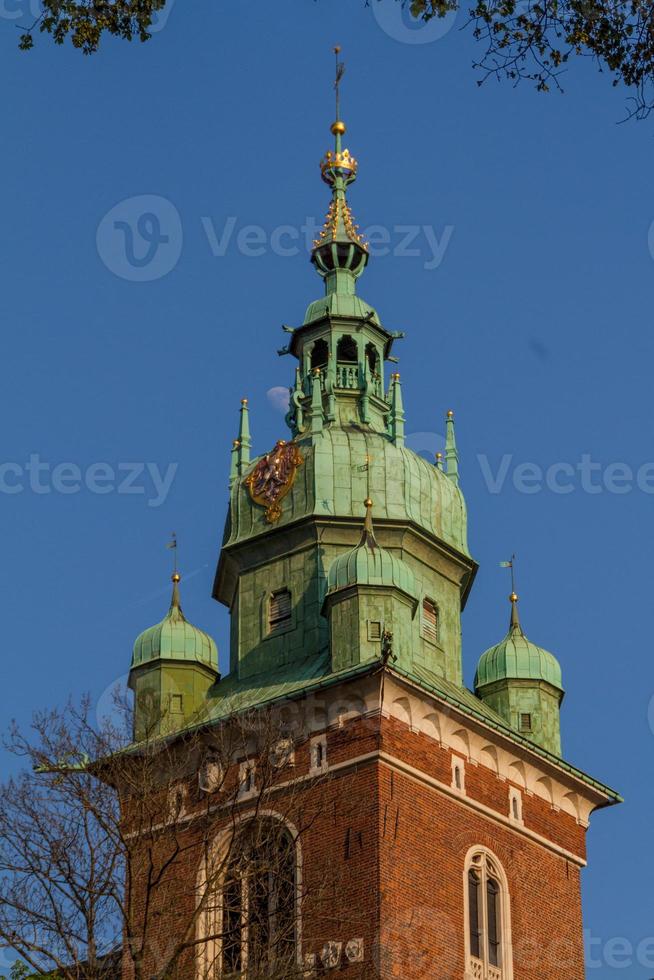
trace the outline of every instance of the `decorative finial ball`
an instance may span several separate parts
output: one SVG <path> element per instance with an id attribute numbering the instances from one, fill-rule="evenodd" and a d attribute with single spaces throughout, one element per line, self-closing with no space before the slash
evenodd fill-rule
<path id="1" fill-rule="evenodd" d="M 514 592 L 512 592 L 509 598 L 512 603 L 516 603 L 518 600 L 518 595 Z"/>
<path id="2" fill-rule="evenodd" d="M 340 120 L 338 120 L 333 123 L 331 127 L 331 131 L 333 135 L 344 135 L 346 132 L 346 126 L 344 122 Z"/>
<path id="3" fill-rule="evenodd" d="M 334 50 L 334 53 L 338 55 L 341 51 L 341 47 L 340 45 L 336 45 L 333 50 Z"/>
<path id="4" fill-rule="evenodd" d="M 234 441 L 233 439 L 233 448 L 236 449 L 241 445 L 239 444 L 241 444 L 239 439 L 235 439 Z"/>
<path id="5" fill-rule="evenodd" d="M 452 410 L 448 410 L 447 414 L 447 418 L 451 420 L 454 416 L 454 412 Z"/>
<path id="6" fill-rule="evenodd" d="M 181 578 L 180 574 L 176 571 L 172 576 L 172 582 L 176 584 L 180 582 Z"/>
<path id="7" fill-rule="evenodd" d="M 437 460 L 441 460 L 443 457 L 443 456 L 442 452 L 438 451 L 436 454 L 436 458 Z"/>
<path id="8" fill-rule="evenodd" d="M 247 406 L 248 404 L 248 398 L 242 398 L 241 403 L 243 406 Z"/>
<path id="9" fill-rule="evenodd" d="M 364 502 L 365 506 L 369 509 L 373 507 L 373 502 L 371 498 L 369 496 Z"/>
<path id="10" fill-rule="evenodd" d="M 315 377 L 319 377 L 321 373 L 321 369 L 319 367 L 315 367 L 313 370 L 313 376 Z"/>

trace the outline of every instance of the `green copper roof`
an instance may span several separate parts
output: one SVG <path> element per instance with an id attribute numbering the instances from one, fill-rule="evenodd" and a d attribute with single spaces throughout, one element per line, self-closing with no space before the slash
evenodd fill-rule
<path id="1" fill-rule="evenodd" d="M 201 662 L 218 671 L 218 654 L 215 642 L 208 634 L 190 624 L 185 618 L 180 605 L 178 581 L 179 577 L 176 573 L 173 577 L 173 590 L 170 608 L 165 618 L 139 635 L 134 644 L 131 668 L 135 668 L 158 659 Z"/>
<path id="2" fill-rule="evenodd" d="M 303 458 L 292 488 L 283 503 L 281 517 L 275 526 L 279 528 L 308 516 L 358 518 L 361 500 L 367 497 L 367 476 L 364 465 L 366 458 L 370 458 L 371 493 L 375 501 L 376 519 L 410 521 L 464 555 L 468 555 L 466 507 L 462 492 L 443 471 L 407 447 L 396 446 L 388 435 L 356 423 L 348 425 L 329 425 L 316 435 L 307 434 L 294 440 Z M 228 547 L 271 531 L 263 508 L 254 504 L 242 479 L 232 485 L 229 526 L 225 543 Z"/>
<path id="3" fill-rule="evenodd" d="M 354 548 L 337 557 L 330 566 L 328 574 L 328 588 L 330 592 L 353 585 L 363 585 L 395 587 L 416 598 L 416 587 L 413 573 L 406 563 L 387 550 L 380 547 L 375 538 L 372 520 L 372 501 L 366 500 L 367 511 L 361 542 Z"/>
<path id="4" fill-rule="evenodd" d="M 554 655 L 529 641 L 523 631 L 519 620 L 517 608 L 517 596 L 511 595 L 512 609 L 510 629 L 505 638 L 498 644 L 492 647 L 481 656 L 477 669 L 474 685 L 476 690 L 500 680 L 509 679 L 543 680 L 563 692 L 561 667 Z"/>

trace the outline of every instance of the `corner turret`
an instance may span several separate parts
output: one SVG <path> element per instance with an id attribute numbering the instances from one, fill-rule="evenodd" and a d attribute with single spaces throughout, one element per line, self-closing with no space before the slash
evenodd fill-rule
<path id="1" fill-rule="evenodd" d="M 134 644 L 128 684 L 135 694 L 134 717 L 134 736 L 137 741 L 178 730 L 202 715 L 209 690 L 219 678 L 217 646 L 210 636 L 187 621 L 181 609 L 179 590 L 180 575 L 176 572 L 172 575 L 173 588 L 169 611 L 161 622 L 147 629 L 138 636 Z"/>
<path id="2" fill-rule="evenodd" d="M 404 656 L 408 668 L 411 664 L 410 655 L 413 649 L 412 623 L 418 604 L 415 577 L 410 567 L 400 558 L 378 545 L 375 535 L 372 517 L 372 499 L 365 500 L 366 514 L 361 540 L 356 547 L 339 555 L 330 565 L 328 573 L 328 589 L 323 608 L 323 614 L 329 622 L 332 670 L 337 671 L 371 660 L 379 659 L 383 652 L 392 653 L 394 661 Z"/>
<path id="3" fill-rule="evenodd" d="M 513 591 L 510 596 L 511 614 L 509 631 L 502 641 L 485 652 L 480 659 L 475 677 L 474 685 L 477 696 L 500 715 L 514 729 L 551 753 L 561 756 L 560 707 L 564 697 L 561 669 L 557 659 L 552 654 L 529 641 L 523 631 L 518 612 L 518 595 Z"/>

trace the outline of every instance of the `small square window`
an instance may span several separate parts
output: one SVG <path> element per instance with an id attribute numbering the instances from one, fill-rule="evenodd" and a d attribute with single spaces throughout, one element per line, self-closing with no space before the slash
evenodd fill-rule
<path id="1" fill-rule="evenodd" d="M 520 713 L 519 726 L 519 730 L 524 733 L 528 733 L 532 732 L 532 715 L 529 713 Z"/>
<path id="2" fill-rule="evenodd" d="M 369 641 L 381 641 L 382 635 L 382 627 L 380 621 L 374 621 L 368 620 L 368 637 Z"/>
<path id="3" fill-rule="evenodd" d="M 173 714 L 181 714 L 183 711 L 183 695 L 179 694 L 170 694 L 170 712 Z"/>

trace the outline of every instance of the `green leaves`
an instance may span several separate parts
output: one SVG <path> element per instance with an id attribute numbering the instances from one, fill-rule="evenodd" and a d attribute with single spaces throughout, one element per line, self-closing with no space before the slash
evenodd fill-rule
<path id="1" fill-rule="evenodd" d="M 475 66 L 483 73 L 481 85 L 491 76 L 516 81 L 530 79 L 540 91 L 548 91 L 552 86 L 561 89 L 560 74 L 572 55 L 594 58 L 600 69 L 607 68 L 614 74 L 614 84 L 622 84 L 633 91 L 631 116 L 643 118 L 654 108 L 654 6 L 650 0 L 477 0 L 468 12 L 475 38 L 485 44 L 486 50 Z M 411 0 L 410 9 L 413 16 L 426 21 L 444 14 L 462 4 L 441 0 Z"/>
<path id="2" fill-rule="evenodd" d="M 70 40 L 73 46 L 88 55 L 97 52 L 104 34 L 128 40 L 137 39 L 143 42 L 149 39 L 154 16 L 165 7 L 167 0 L 42 0 L 43 11 L 39 18 L 20 36 L 19 45 L 21 50 L 30 50 L 34 45 L 34 33 L 50 34 L 56 44 L 61 45 Z"/>

